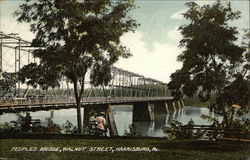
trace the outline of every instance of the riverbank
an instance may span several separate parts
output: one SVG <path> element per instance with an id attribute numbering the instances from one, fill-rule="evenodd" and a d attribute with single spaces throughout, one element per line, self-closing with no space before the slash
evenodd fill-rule
<path id="1" fill-rule="evenodd" d="M 221 159 L 230 160 L 247 160 L 250 156 L 250 149 L 248 144 L 204 141 L 189 140 L 187 141 L 170 141 L 164 138 L 132 138 L 126 137 L 104 138 L 100 138 L 77 136 L 60 136 L 56 138 L 56 136 L 49 138 L 46 136 L 38 136 L 30 137 L 34 139 L 25 139 L 18 137 L 14 138 L 0 139 L 0 158 L 9 158 L 21 160 L 70 160 L 68 159 L 77 160 L 178 160 L 223 160 Z"/>

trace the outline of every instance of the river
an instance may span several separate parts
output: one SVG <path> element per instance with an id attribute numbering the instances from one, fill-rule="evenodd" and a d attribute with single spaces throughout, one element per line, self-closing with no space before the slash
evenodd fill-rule
<path id="1" fill-rule="evenodd" d="M 162 130 L 163 127 L 168 126 L 172 120 L 176 120 L 181 122 L 186 125 L 191 119 L 195 122 L 195 124 L 203 125 L 210 124 L 205 120 L 204 120 L 199 117 L 203 114 L 210 115 L 208 108 L 202 107 L 191 107 L 187 106 L 182 109 L 171 114 L 165 114 L 155 115 L 155 121 L 148 121 L 132 122 L 132 113 L 133 109 L 132 105 L 117 105 L 112 107 L 113 113 L 119 136 L 123 136 L 126 130 L 129 132 L 129 126 L 133 123 L 135 124 L 137 132 L 142 136 L 161 137 L 165 136 Z M 76 109 L 64 109 L 60 110 L 42 111 L 30 112 L 33 119 L 39 119 L 44 123 L 46 118 L 51 117 L 54 123 L 61 125 L 65 124 L 68 119 L 75 127 L 77 125 L 76 118 Z M 5 122 L 9 122 L 17 119 L 19 117 L 13 113 L 6 113 L 0 116 L 0 124 L 3 124 Z M 23 111 L 22 115 L 25 116 L 25 114 Z"/>

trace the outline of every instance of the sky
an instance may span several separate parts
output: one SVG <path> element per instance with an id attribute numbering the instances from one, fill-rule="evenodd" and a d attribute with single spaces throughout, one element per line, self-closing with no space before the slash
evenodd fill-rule
<path id="1" fill-rule="evenodd" d="M 127 59 L 121 59 L 114 66 L 152 78 L 165 82 L 169 82 L 171 73 L 172 73 L 181 68 L 182 63 L 176 61 L 177 57 L 182 51 L 178 46 L 179 42 L 182 37 L 177 29 L 186 22 L 181 15 L 181 13 L 188 9 L 184 6 L 187 1 L 183 0 L 135 0 L 136 8 L 130 13 L 133 18 L 136 19 L 140 26 L 134 33 L 126 33 L 121 38 L 121 42 L 130 49 L 133 56 Z M 7 34 L 12 33 L 18 33 L 21 38 L 31 41 L 34 37 L 34 34 L 29 31 L 29 24 L 17 23 L 15 17 L 13 17 L 13 12 L 18 9 L 18 7 L 22 2 L 22 0 L 0 0 L 0 31 L 1 31 Z M 242 17 L 231 24 L 241 28 L 249 28 L 249 12 L 250 0 L 225 0 L 221 2 L 224 4 L 230 1 L 233 9 L 241 12 Z M 192 0 L 201 5 L 214 3 L 214 0 Z M 9 65 L 14 64 L 10 62 L 12 57 L 8 57 L 4 55 L 6 59 L 5 62 Z"/>

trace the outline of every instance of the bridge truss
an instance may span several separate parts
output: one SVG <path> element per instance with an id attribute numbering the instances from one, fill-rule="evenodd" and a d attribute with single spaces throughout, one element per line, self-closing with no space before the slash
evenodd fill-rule
<path id="1" fill-rule="evenodd" d="M 150 78 L 145 77 L 142 75 L 135 73 L 116 67 L 111 68 L 112 79 L 107 86 L 101 86 L 95 87 L 91 85 L 88 77 L 85 85 L 85 90 L 83 98 L 98 97 L 114 98 L 115 97 L 165 97 L 170 95 L 167 89 L 166 84 L 160 81 Z M 32 52 L 35 48 L 31 46 L 31 42 L 24 40 L 14 34 L 6 34 L 0 31 L 0 70 L 5 72 L 12 73 L 18 73 L 23 66 L 33 62 L 39 63 L 39 59 L 33 58 Z M 13 97 L 19 96 L 20 97 L 36 97 L 40 98 L 49 97 L 60 97 L 66 99 L 70 99 L 74 98 L 73 93 L 73 85 L 69 83 L 66 78 L 60 82 L 60 87 L 54 89 L 50 89 L 46 91 L 39 89 L 28 89 L 32 87 L 26 85 L 19 82 L 17 83 L 12 96 Z"/>

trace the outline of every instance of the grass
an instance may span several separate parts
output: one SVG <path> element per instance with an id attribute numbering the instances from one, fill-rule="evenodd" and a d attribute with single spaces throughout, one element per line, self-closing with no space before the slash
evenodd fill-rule
<path id="1" fill-rule="evenodd" d="M 121 137 L 113 138 L 104 138 L 76 137 L 72 136 L 47 138 L 42 136 L 34 136 L 33 139 L 20 139 L 22 138 L 1 139 L 0 144 L 0 159 L 5 158 L 23 160 L 248 160 L 250 157 L 250 150 L 249 145 L 238 143 L 222 143 L 206 141 L 185 140 L 179 141 L 172 141 L 162 138 L 125 138 Z M 63 149 L 63 147 L 68 147 L 73 150 L 77 147 L 86 147 L 84 151 L 64 151 L 60 152 L 22 151 L 12 151 L 13 147 L 37 147 L 37 151 L 43 147 L 59 147 L 59 151 Z M 116 149 L 121 147 L 146 147 L 158 149 L 160 151 L 144 152 L 140 152 L 116 151 Z M 106 151 L 89 151 L 95 147 L 112 147 L 114 149 Z"/>

